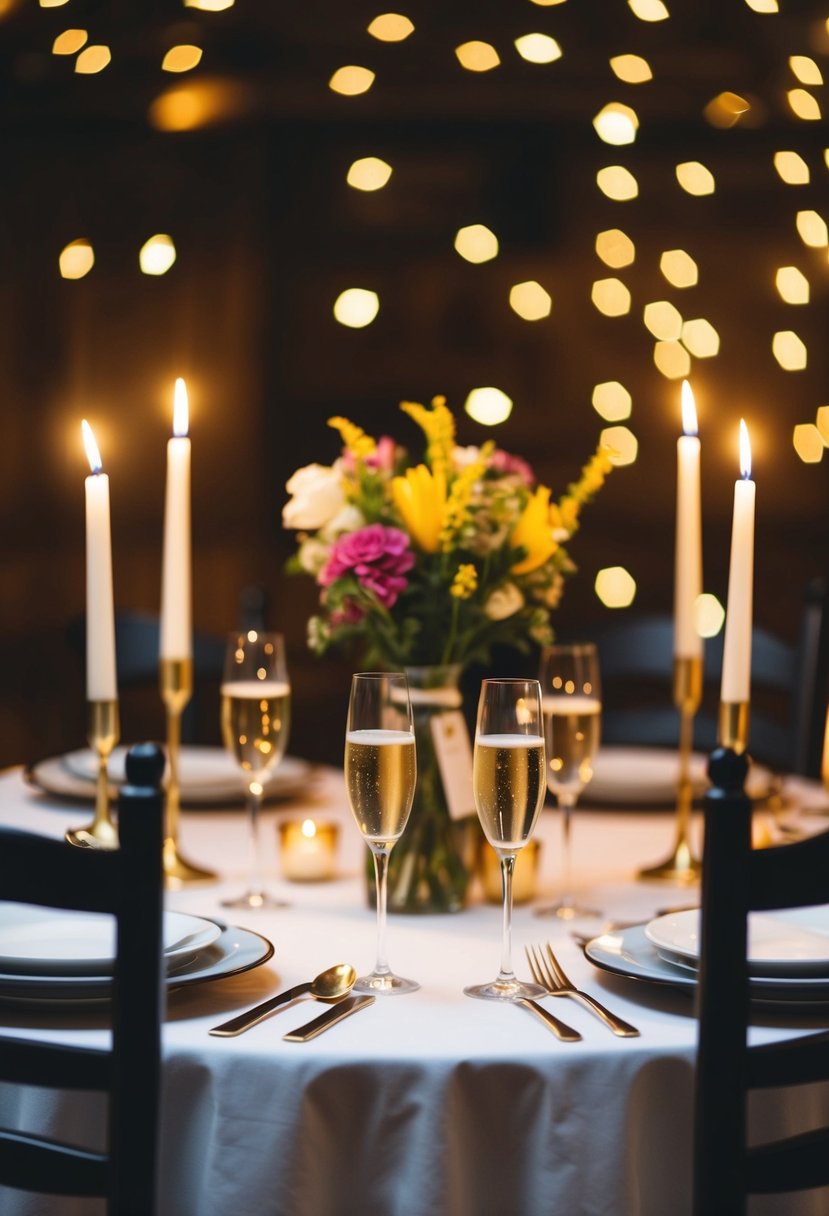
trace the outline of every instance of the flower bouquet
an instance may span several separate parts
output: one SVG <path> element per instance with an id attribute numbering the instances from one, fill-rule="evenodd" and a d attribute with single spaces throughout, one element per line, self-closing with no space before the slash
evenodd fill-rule
<path id="1" fill-rule="evenodd" d="M 423 431 L 426 451 L 418 463 L 388 435 L 376 440 L 344 417 L 329 419 L 344 444 L 339 458 L 330 466 L 312 464 L 296 471 L 286 485 L 290 498 L 283 510 L 283 526 L 298 530 L 298 550 L 289 567 L 314 576 L 320 588 L 320 607 L 307 626 L 310 647 L 321 655 L 331 646 L 357 651 L 363 664 L 409 672 L 418 748 L 418 787 L 408 829 L 392 853 L 389 874 L 389 907 L 394 910 L 454 910 L 463 904 L 473 865 L 466 839 L 476 816 L 461 824 L 450 819 L 434 747 L 435 714 L 455 711 L 462 701 L 457 680 L 469 662 L 487 662 L 494 643 L 523 650 L 552 641 L 551 614 L 561 598 L 565 578 L 576 570 L 564 545 L 578 529 L 581 507 L 597 492 L 612 467 L 610 449 L 599 447 L 561 498 L 554 502 L 549 488 L 537 484 L 529 464 L 487 442 L 476 448 L 456 445 L 454 417 L 441 397 L 429 407 L 405 401 L 400 407 Z"/>

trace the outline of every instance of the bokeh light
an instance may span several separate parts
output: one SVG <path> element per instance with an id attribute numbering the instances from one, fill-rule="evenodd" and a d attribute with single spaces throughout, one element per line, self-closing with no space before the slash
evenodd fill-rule
<path id="1" fill-rule="evenodd" d="M 785 266 L 778 269 L 776 273 L 775 282 L 778 293 L 784 302 L 793 305 L 803 305 L 808 304 L 810 296 L 810 288 L 809 281 L 799 268 L 792 266 Z"/>
<path id="2" fill-rule="evenodd" d="M 367 92 L 375 81 L 375 73 L 369 69 L 358 65 L 345 65 L 334 72 L 329 81 L 329 87 L 332 91 L 345 96 L 355 96 Z"/>
<path id="3" fill-rule="evenodd" d="M 354 287 L 344 290 L 337 298 L 333 307 L 334 316 L 339 323 L 350 328 L 363 328 L 372 323 L 378 314 L 380 302 L 378 294 L 372 290 Z"/>
<path id="4" fill-rule="evenodd" d="M 367 27 L 367 31 L 371 36 L 380 41 L 393 43 L 403 41 L 414 32 L 414 24 L 408 17 L 397 13 L 385 13 L 374 18 Z"/>
<path id="5" fill-rule="evenodd" d="M 788 184 L 795 185 L 809 184 L 810 174 L 808 166 L 804 159 L 797 153 L 793 151 L 777 151 L 774 156 L 774 166 L 781 179 Z"/>
<path id="6" fill-rule="evenodd" d="M 513 406 L 511 398 L 501 390 L 492 386 L 487 386 L 472 389 L 467 397 L 464 407 L 467 414 L 475 421 L 482 425 L 489 426 L 494 426 L 503 422 L 510 416 Z"/>
<path id="7" fill-rule="evenodd" d="M 200 63 L 203 53 L 202 48 L 189 44 L 181 44 L 170 48 L 165 55 L 162 64 L 162 70 L 174 73 L 182 73 L 192 70 Z"/>
<path id="8" fill-rule="evenodd" d="M 680 249 L 663 252 L 660 258 L 660 270 L 667 281 L 677 288 L 687 288 L 696 285 L 698 278 L 698 267 L 693 258 L 685 251 Z"/>
<path id="9" fill-rule="evenodd" d="M 819 429 L 814 423 L 796 425 L 793 429 L 793 446 L 800 460 L 806 463 L 817 463 L 822 460 L 825 449 L 825 445 Z"/>
<path id="10" fill-rule="evenodd" d="M 549 293 L 534 279 L 514 285 L 510 290 L 509 299 L 510 306 L 519 316 L 528 321 L 536 321 L 549 316 L 552 308 L 552 299 Z"/>
<path id="11" fill-rule="evenodd" d="M 697 161 L 679 163 L 676 167 L 676 177 L 683 190 L 694 196 L 703 196 L 712 194 L 715 190 L 715 182 L 714 177 L 710 170 Z"/>
<path id="12" fill-rule="evenodd" d="M 107 45 L 90 45 L 80 52 L 75 62 L 74 71 L 79 74 L 96 74 L 104 70 L 111 61 L 111 51 Z"/>
<path id="13" fill-rule="evenodd" d="M 718 635 L 723 627 L 725 619 L 725 610 L 717 596 L 711 593 L 701 593 L 694 602 L 694 621 L 697 634 L 703 638 L 712 638 Z"/>
<path id="14" fill-rule="evenodd" d="M 562 57 L 562 50 L 557 40 L 550 36 L 542 33 L 531 33 L 518 37 L 515 41 L 515 46 L 520 56 L 528 62 L 536 64 L 548 64 Z"/>
<path id="15" fill-rule="evenodd" d="M 634 600 L 636 593 L 636 582 L 628 571 L 622 566 L 602 568 L 597 574 L 594 584 L 595 593 L 605 607 L 614 609 L 628 607 Z"/>
<path id="16" fill-rule="evenodd" d="M 805 369 L 807 365 L 807 351 L 804 341 L 793 331 L 779 331 L 774 334 L 772 342 L 772 351 L 776 360 L 785 371 L 797 371 Z"/>
<path id="17" fill-rule="evenodd" d="M 595 250 L 600 259 L 613 268 L 621 268 L 633 263 L 635 259 L 635 244 L 621 229 L 615 228 L 598 233 L 595 242 Z"/>
<path id="18" fill-rule="evenodd" d="M 79 238 L 66 245 L 59 256 L 59 268 L 60 274 L 64 279 L 75 280 L 83 278 L 92 269 L 95 260 L 93 247 L 89 241 L 83 238 Z"/>
<path id="19" fill-rule="evenodd" d="M 491 260 L 497 256 L 499 249 L 498 240 L 494 233 L 483 224 L 474 224 L 462 228 L 457 232 L 453 246 L 460 256 L 471 263 L 478 264 Z"/>
<path id="20" fill-rule="evenodd" d="M 823 247 L 829 244 L 829 230 L 826 222 L 820 214 L 813 210 L 802 210 L 797 213 L 796 224 L 797 230 L 804 244 L 810 247 Z"/>
<path id="21" fill-rule="evenodd" d="M 606 166 L 597 172 L 596 178 L 597 184 L 602 193 L 615 201 L 628 201 L 638 196 L 638 182 L 632 173 L 624 166 Z"/>
<path id="22" fill-rule="evenodd" d="M 708 358 L 716 356 L 719 352 L 720 342 L 719 334 L 711 322 L 704 318 L 696 318 L 685 321 L 682 326 L 681 341 L 693 356 L 699 358 Z"/>
<path id="23" fill-rule="evenodd" d="M 601 431 L 599 442 L 603 446 L 613 450 L 609 458 L 612 464 L 620 467 L 634 463 L 638 454 L 638 440 L 631 430 L 624 425 L 607 427 Z"/>
<path id="24" fill-rule="evenodd" d="M 647 61 L 640 56 L 633 54 L 623 54 L 609 59 L 610 66 L 617 78 L 626 83 L 631 84 L 645 83 L 652 79 L 652 71 Z"/>
<path id="25" fill-rule="evenodd" d="M 607 381 L 595 385 L 592 395 L 592 404 L 597 413 L 605 420 L 611 422 L 622 421 L 630 416 L 632 409 L 632 398 L 630 392 L 618 381 Z"/>
<path id="26" fill-rule="evenodd" d="M 491 44 L 481 41 L 473 40 L 455 47 L 455 54 L 462 67 L 469 71 L 476 72 L 486 72 L 498 67 L 501 61 L 497 51 Z"/>
<path id="27" fill-rule="evenodd" d="M 617 278 L 608 278 L 595 281 L 592 286 L 591 295 L 591 300 L 598 311 L 607 316 L 619 316 L 627 314 L 630 310 L 631 304 L 631 297 L 629 289 Z"/>
<path id="28" fill-rule="evenodd" d="M 83 29 L 72 28 L 64 31 L 55 38 L 52 47 L 52 53 L 56 55 L 69 55 L 74 54 L 84 46 L 88 39 L 88 32 Z"/>
<path id="29" fill-rule="evenodd" d="M 678 341 L 657 341 L 654 346 L 653 360 L 655 365 L 662 375 L 672 380 L 690 376 L 691 367 L 691 356 L 684 346 Z"/>
<path id="30" fill-rule="evenodd" d="M 674 305 L 667 301 L 656 301 L 646 305 L 643 311 L 644 324 L 648 330 L 655 338 L 666 341 L 675 341 L 679 339 L 682 329 L 683 318 Z"/>
<path id="31" fill-rule="evenodd" d="M 356 189 L 366 192 L 371 192 L 383 188 L 389 181 L 393 171 L 391 166 L 380 158 L 372 156 L 358 159 L 352 163 L 348 171 L 346 180 L 348 185 Z"/>
<path id="32" fill-rule="evenodd" d="M 167 234 L 156 234 L 149 238 L 142 247 L 139 253 L 139 263 L 141 271 L 146 275 L 159 276 L 165 274 L 176 261 L 176 250 L 172 238 Z"/>

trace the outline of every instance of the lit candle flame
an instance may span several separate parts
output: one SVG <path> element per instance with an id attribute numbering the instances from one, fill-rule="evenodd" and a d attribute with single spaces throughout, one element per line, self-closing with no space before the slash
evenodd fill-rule
<path id="1" fill-rule="evenodd" d="M 301 827 L 301 831 L 304 836 L 308 838 L 313 838 L 317 833 L 317 827 L 313 820 L 309 819 L 305 819 L 302 823 Z"/>
<path id="2" fill-rule="evenodd" d="M 740 435 L 739 439 L 740 457 L 740 465 L 742 477 L 748 480 L 751 476 L 751 450 L 748 430 L 745 422 L 742 418 L 740 421 Z"/>
<path id="3" fill-rule="evenodd" d="M 175 380 L 173 422 L 173 432 L 176 437 L 186 437 L 189 429 L 189 406 L 187 390 L 184 379 L 180 377 Z"/>
<path id="4" fill-rule="evenodd" d="M 92 429 L 86 419 L 83 419 L 81 425 L 83 442 L 86 454 L 90 467 L 92 473 L 96 474 L 101 472 L 102 468 L 102 462 L 100 452 L 94 437 Z"/>
<path id="5" fill-rule="evenodd" d="M 698 423 L 694 396 L 689 382 L 683 378 L 681 386 L 681 403 L 683 431 L 687 435 L 697 436 L 698 431 Z"/>

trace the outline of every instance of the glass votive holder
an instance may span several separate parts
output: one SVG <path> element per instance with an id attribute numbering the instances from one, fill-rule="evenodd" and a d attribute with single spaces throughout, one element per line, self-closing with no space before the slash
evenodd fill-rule
<path id="1" fill-rule="evenodd" d="M 536 839 L 532 839 L 517 853 L 513 876 L 513 903 L 517 905 L 529 902 L 536 897 L 540 856 L 540 842 Z M 482 851 L 481 875 L 484 895 L 487 902 L 501 905 L 503 897 L 500 859 L 492 847 L 484 843 Z"/>
<path id="2" fill-rule="evenodd" d="M 280 864 L 283 877 L 289 881 L 309 882 L 330 880 L 335 876 L 337 847 L 339 834 L 339 825 L 333 822 L 318 822 L 310 818 L 284 820 L 277 825 L 280 847 Z"/>

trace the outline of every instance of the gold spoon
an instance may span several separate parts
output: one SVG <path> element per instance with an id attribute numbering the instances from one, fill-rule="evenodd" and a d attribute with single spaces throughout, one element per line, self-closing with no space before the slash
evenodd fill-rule
<path id="1" fill-rule="evenodd" d="M 357 977 L 355 969 L 349 964 L 338 964 L 323 971 L 312 980 L 295 986 L 263 1002 L 249 1010 L 222 1024 L 209 1030 L 209 1034 L 216 1036 L 229 1037 L 237 1035 L 255 1025 L 278 1008 L 305 994 L 310 994 L 313 998 L 331 1003 L 338 1001 L 349 993 Z"/>

